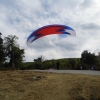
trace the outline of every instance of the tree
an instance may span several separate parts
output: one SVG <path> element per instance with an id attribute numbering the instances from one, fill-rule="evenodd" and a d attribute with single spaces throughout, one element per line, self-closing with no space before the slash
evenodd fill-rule
<path id="1" fill-rule="evenodd" d="M 45 61 L 43 56 L 41 56 L 36 59 L 34 59 L 34 61 L 36 64 L 36 69 L 42 69 L 42 65 L 44 61 Z"/>
<path id="2" fill-rule="evenodd" d="M 24 53 L 24 49 L 22 49 L 15 47 L 16 52 L 15 50 L 14 55 L 14 62 L 17 69 L 18 69 L 20 65 L 23 60 L 24 56 L 25 58 Z"/>
<path id="3" fill-rule="evenodd" d="M 5 48 L 5 53 L 7 58 L 8 57 L 9 60 L 9 66 L 11 66 L 12 68 L 15 68 L 15 66 L 17 67 L 16 65 L 18 65 L 18 63 L 19 63 L 23 61 L 23 57 L 24 57 L 24 49 L 21 49 L 19 48 L 19 45 L 16 40 L 18 40 L 18 37 L 14 35 L 8 35 L 9 36 L 4 38 L 4 48 Z M 15 64 L 17 64 L 15 65 Z"/>
<path id="4" fill-rule="evenodd" d="M 71 65 L 72 69 L 76 69 L 75 68 L 76 63 L 74 59 L 68 59 L 68 63 L 70 67 Z"/>
<path id="5" fill-rule="evenodd" d="M 0 68 L 2 66 L 4 61 L 5 61 L 5 57 L 3 45 L 3 39 L 1 37 L 2 33 L 0 31 Z"/>
<path id="6" fill-rule="evenodd" d="M 81 61 L 88 65 L 92 65 L 96 64 L 97 60 L 97 58 L 94 53 L 91 53 L 86 50 L 82 52 L 81 57 Z"/>

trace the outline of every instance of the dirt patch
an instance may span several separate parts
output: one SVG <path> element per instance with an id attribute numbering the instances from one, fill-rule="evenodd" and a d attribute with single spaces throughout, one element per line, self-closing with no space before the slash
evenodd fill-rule
<path id="1" fill-rule="evenodd" d="M 0 100 L 100 100 L 100 76 L 86 75 L 72 74 L 68 74 L 62 73 L 64 74 L 50 73 L 43 72 L 25 71 L 0 71 Z"/>

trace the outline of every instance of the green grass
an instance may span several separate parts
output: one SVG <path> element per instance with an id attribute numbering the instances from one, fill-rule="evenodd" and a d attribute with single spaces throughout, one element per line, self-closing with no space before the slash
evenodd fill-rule
<path id="1" fill-rule="evenodd" d="M 87 75 L 71 74 L 65 74 L 47 73 L 42 72 L 24 71 L 0 71 L 0 100 L 100 100 L 100 76 Z M 34 80 L 33 81 L 34 77 L 38 77 L 36 76 L 43 76 L 43 78 L 42 79 Z"/>

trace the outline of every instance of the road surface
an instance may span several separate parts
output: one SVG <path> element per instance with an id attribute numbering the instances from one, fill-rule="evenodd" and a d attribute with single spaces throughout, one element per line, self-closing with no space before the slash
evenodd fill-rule
<path id="1" fill-rule="evenodd" d="M 100 75 L 100 71 L 90 70 L 58 70 L 50 69 L 48 70 L 30 70 L 33 71 L 38 71 L 43 72 L 47 72 L 60 73 L 65 73 L 78 74 L 82 74 L 95 75 Z"/>

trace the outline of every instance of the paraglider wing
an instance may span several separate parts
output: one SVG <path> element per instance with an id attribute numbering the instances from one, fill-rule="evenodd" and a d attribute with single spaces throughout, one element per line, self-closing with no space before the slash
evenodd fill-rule
<path id="1" fill-rule="evenodd" d="M 31 33 L 27 39 L 27 44 L 29 44 L 33 42 L 35 40 L 44 36 L 52 34 L 63 34 L 76 35 L 75 31 L 73 31 L 75 30 L 71 28 L 71 27 L 63 25 L 49 25 L 42 27 Z"/>

